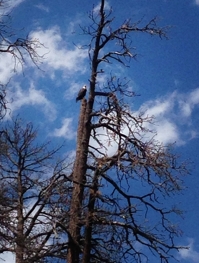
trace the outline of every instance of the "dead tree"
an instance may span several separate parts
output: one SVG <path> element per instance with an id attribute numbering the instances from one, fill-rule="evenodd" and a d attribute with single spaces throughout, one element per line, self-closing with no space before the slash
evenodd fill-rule
<path id="1" fill-rule="evenodd" d="M 86 149 L 88 149 L 88 141 L 85 140 L 85 136 L 84 131 L 86 111 L 87 104 L 85 99 L 83 99 L 81 109 L 78 127 L 77 147 L 76 150 L 76 158 L 74 166 L 73 175 L 74 187 L 73 185 L 72 199 L 70 207 L 69 233 L 68 250 L 68 262 L 79 262 L 80 246 L 79 247 L 80 239 L 80 232 L 81 226 L 80 222 L 82 206 L 83 195 L 84 189 L 84 185 L 86 178 L 86 170 L 87 168 L 85 164 L 87 161 L 87 154 Z"/>
<path id="2" fill-rule="evenodd" d="M 0 3 L 1 16 L 0 25 L 0 53 L 2 57 L 4 53 L 10 54 L 13 57 L 14 61 L 14 70 L 19 62 L 22 68 L 25 62 L 25 57 L 28 55 L 33 63 L 37 66 L 38 66 L 41 61 L 42 57 L 37 53 L 38 47 L 39 49 L 42 45 L 38 39 L 30 39 L 28 35 L 25 38 L 17 36 L 17 33 L 10 24 L 11 19 L 10 16 L 10 12 L 8 13 L 9 4 L 5 0 L 1 0 Z"/>
<path id="3" fill-rule="evenodd" d="M 20 119 L 16 119 L 13 124 L 6 125 L 3 129 L 1 135 L 1 149 L 3 149 L 0 154 L 0 249 L 0 253 L 12 252 L 16 259 L 16 263 L 27 263 L 46 262 L 58 259 L 64 258 L 67 248 L 65 242 L 62 242 L 60 234 L 61 230 L 60 226 L 62 221 L 60 217 L 68 214 L 67 202 L 70 198 L 70 191 L 65 178 L 62 173 L 65 167 L 62 161 L 54 161 L 59 148 L 55 149 L 50 148 L 49 142 L 39 145 L 37 142 L 37 134 L 31 123 L 24 125 Z M 63 199 L 64 201 L 64 209 L 63 206 Z"/>
<path id="4" fill-rule="evenodd" d="M 9 6 L 9 1 L 1 0 L 0 3 L 0 9 L 1 13 L 0 18 L 0 53 L 1 61 L 3 61 L 5 54 L 10 55 L 13 59 L 14 63 L 13 66 L 13 70 L 16 71 L 19 64 L 23 68 L 27 61 L 26 62 L 27 56 L 38 68 L 44 56 L 39 55 L 38 50 L 42 45 L 38 39 L 31 39 L 28 35 L 24 38 L 25 37 L 19 37 L 17 30 L 15 30 L 11 24 L 11 15 L 10 10 L 8 14 Z M 7 84 L 2 82 L 0 78 L 0 120 L 5 116 L 7 109 L 6 92 Z"/>
<path id="5" fill-rule="evenodd" d="M 103 64 L 119 63 L 125 66 L 136 56 L 130 37 L 132 33 L 143 33 L 163 38 L 167 37 L 167 27 L 158 27 L 156 17 L 143 26 L 143 20 L 133 23 L 129 20 L 124 21 L 118 28 L 113 29 L 113 23 L 112 10 L 105 10 L 105 0 L 101 0 L 99 11 L 95 9 L 89 14 L 92 24 L 87 27 L 82 27 L 83 33 L 91 37 L 91 41 L 88 47 L 91 68 L 90 87 L 88 101 L 83 100 L 81 110 L 77 138 L 77 147 L 75 163 L 73 171 L 73 191 L 70 209 L 70 217 L 68 227 L 69 242 L 68 244 L 67 263 L 73 263 L 104 262 L 108 263 L 119 262 L 142 262 L 144 256 L 147 260 L 151 253 L 159 258 L 161 262 L 169 262 L 173 250 L 180 249 L 175 245 L 174 238 L 180 234 L 179 228 L 172 223 L 173 215 L 179 212 L 175 207 L 167 207 L 163 199 L 181 190 L 182 174 L 187 172 L 184 165 L 178 165 L 176 156 L 171 152 L 169 147 L 163 145 L 155 140 L 153 134 L 149 137 L 150 132 L 146 124 L 152 122 L 152 118 L 140 114 L 136 116 L 131 110 L 129 106 L 124 103 L 123 99 L 126 95 L 133 97 L 134 93 L 129 91 L 128 84 L 122 82 L 114 76 L 107 80 L 103 87 L 99 87 L 98 76 L 104 73 Z M 110 152 L 110 146 L 115 152 Z M 137 245 L 141 246 L 140 250 Z"/>

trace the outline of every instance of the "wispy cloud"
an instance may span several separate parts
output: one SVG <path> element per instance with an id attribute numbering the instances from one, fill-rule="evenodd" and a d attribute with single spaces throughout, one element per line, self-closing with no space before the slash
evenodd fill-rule
<path id="1" fill-rule="evenodd" d="M 39 9 L 48 13 L 49 11 L 49 7 L 46 7 L 48 6 L 41 4 L 36 5 L 34 6 Z"/>
<path id="2" fill-rule="evenodd" d="M 199 0 L 195 0 L 195 4 L 199 6 Z"/>
<path id="3" fill-rule="evenodd" d="M 184 117 L 188 117 L 192 114 L 192 110 L 193 111 L 195 107 L 199 106 L 199 88 L 197 88 L 185 96 L 182 96 L 179 101 L 179 103 L 182 113 Z"/>
<path id="4" fill-rule="evenodd" d="M 34 107 L 39 105 L 42 107 L 36 108 L 42 111 L 48 118 L 48 120 L 54 120 L 56 117 L 56 112 L 55 105 L 47 99 L 45 93 L 41 90 L 35 88 L 33 83 L 32 82 L 28 90 L 24 90 L 20 87 L 19 83 L 18 85 L 16 82 L 14 87 L 8 91 L 8 101 L 12 102 L 7 106 L 11 109 L 12 113 L 24 106 L 34 106 Z"/>
<path id="5" fill-rule="evenodd" d="M 99 12 L 101 4 L 100 2 L 94 9 L 93 11 L 97 13 L 98 12 Z M 106 2 L 105 0 L 105 4 L 104 9 L 106 10 L 110 9 L 110 6 L 107 0 Z"/>
<path id="6" fill-rule="evenodd" d="M 69 48 L 66 43 L 63 39 L 60 32 L 59 27 L 54 27 L 47 30 L 38 29 L 38 30 L 33 32 L 30 34 L 31 38 L 35 39 L 39 39 L 39 40 L 44 46 L 40 48 L 39 53 L 41 56 L 44 55 L 44 59 L 43 62 L 45 65 L 45 69 L 47 65 L 50 69 L 56 70 L 64 70 L 66 74 L 77 74 L 75 73 L 80 72 L 82 73 L 86 71 L 86 66 L 85 68 L 84 61 L 86 57 L 87 59 L 87 51 L 79 48 L 75 46 L 73 48 Z"/>
<path id="7" fill-rule="evenodd" d="M 150 124 L 146 123 L 147 128 L 148 128 L 156 133 L 156 139 L 161 142 L 165 144 L 177 142 L 178 143 L 182 143 L 181 139 L 180 138 L 180 133 L 176 124 L 176 120 L 173 119 L 175 118 L 174 109 L 176 96 L 175 92 L 166 97 L 159 98 L 155 100 L 150 100 L 143 104 L 140 108 L 138 112 L 144 113 L 145 116 L 154 117 L 154 124 Z"/>
<path id="8" fill-rule="evenodd" d="M 73 119 L 71 118 L 64 118 L 62 121 L 62 126 L 60 128 L 56 128 L 52 134 L 50 135 L 57 137 L 62 137 L 70 140 L 75 138 L 76 134 L 73 129 L 72 127 L 72 123 Z"/>
<path id="9" fill-rule="evenodd" d="M 14 8 L 15 8 L 20 4 L 26 0 L 7 0 L 6 2 L 5 0 L 2 6 L 4 7 L 0 9 L 0 15 L 5 14 L 11 13 L 9 12 Z"/>
<path id="10" fill-rule="evenodd" d="M 199 249 L 197 252 L 194 246 L 194 239 L 190 239 L 192 238 L 188 239 L 188 243 L 189 242 L 187 246 L 190 248 L 188 249 L 183 249 L 179 250 L 179 254 L 181 259 L 183 259 L 187 260 L 191 263 L 191 262 L 195 262 L 198 263 L 199 261 Z"/>

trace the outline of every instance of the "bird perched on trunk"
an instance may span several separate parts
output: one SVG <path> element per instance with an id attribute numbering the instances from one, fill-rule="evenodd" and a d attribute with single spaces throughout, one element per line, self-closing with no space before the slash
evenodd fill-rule
<path id="1" fill-rule="evenodd" d="M 87 90 L 86 85 L 84 85 L 82 89 L 81 88 L 76 98 L 76 103 L 78 100 L 82 100 L 86 94 Z"/>

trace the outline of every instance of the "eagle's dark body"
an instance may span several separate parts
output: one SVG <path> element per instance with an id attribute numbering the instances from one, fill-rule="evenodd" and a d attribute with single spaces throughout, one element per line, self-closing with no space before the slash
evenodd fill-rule
<path id="1" fill-rule="evenodd" d="M 76 103 L 78 100 L 82 100 L 86 94 L 87 90 L 87 89 L 85 85 L 83 87 L 79 92 L 76 98 Z"/>

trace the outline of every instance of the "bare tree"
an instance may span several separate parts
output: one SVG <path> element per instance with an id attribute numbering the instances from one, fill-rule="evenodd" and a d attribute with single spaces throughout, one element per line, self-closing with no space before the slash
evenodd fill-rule
<path id="1" fill-rule="evenodd" d="M 56 221 L 62 216 L 67 213 L 66 201 L 70 199 L 70 189 L 65 178 L 60 174 L 64 170 L 66 173 L 66 168 L 62 160 L 55 162 L 55 157 L 59 149 L 52 149 L 48 143 L 38 145 L 37 140 L 37 134 L 31 123 L 24 125 L 20 119 L 16 119 L 12 125 L 8 125 L 2 130 L 1 137 L 1 144 L 0 167 L 0 253 L 11 252 L 16 256 L 16 263 L 25 263 L 48 262 L 53 262 L 49 258 L 54 258 L 54 262 L 58 262 L 60 258 L 65 258 L 66 248 L 65 242 L 61 242 L 64 237 L 64 233 L 60 234 L 60 227 L 62 220 L 59 220 L 59 226 Z"/>
<path id="2" fill-rule="evenodd" d="M 155 140 L 154 136 L 147 127 L 153 119 L 143 114 L 135 115 L 124 101 L 125 96 L 133 97 L 134 93 L 129 90 L 128 84 L 112 75 L 103 86 L 99 86 L 98 79 L 99 75 L 104 73 L 103 65 L 119 63 L 125 66 L 137 56 L 131 42 L 131 33 L 144 33 L 166 39 L 168 27 L 158 27 L 156 17 L 144 25 L 142 20 L 134 23 L 129 20 L 124 21 L 120 26 L 114 29 L 112 10 L 105 10 L 105 0 L 101 0 L 99 11 L 95 9 L 89 15 L 92 24 L 87 27 L 82 27 L 83 33 L 90 36 L 91 41 L 88 47 L 91 68 L 90 85 L 88 100 L 83 99 L 81 107 L 78 130 L 76 156 L 73 172 L 73 189 L 70 210 L 70 217 L 68 225 L 68 244 L 67 263 L 110 262 L 141 262 L 145 262 L 151 254 L 159 257 L 160 262 L 168 262 L 175 250 L 181 249 L 175 245 L 175 237 L 181 233 L 175 223 L 175 215 L 180 213 L 176 207 L 169 207 L 164 200 L 182 189 L 182 175 L 187 173 L 184 165 L 178 165 L 177 158 L 171 151 L 170 146 L 165 146 Z"/>
<path id="3" fill-rule="evenodd" d="M 15 72 L 19 64 L 22 68 L 26 62 L 27 56 L 38 68 L 44 56 L 39 55 L 37 51 L 42 45 L 38 39 L 31 39 L 28 35 L 24 38 L 18 36 L 19 32 L 15 28 L 14 30 L 11 24 L 11 14 L 10 10 L 9 1 L 1 0 L 0 3 L 0 56 L 2 61 L 5 55 L 5 54 L 10 55 L 13 59 L 13 69 Z M 6 93 L 6 89 L 7 85 L 0 82 L 0 121 L 4 116 L 7 109 Z"/>
<path id="4" fill-rule="evenodd" d="M 7 110 L 7 106 L 6 93 L 6 85 L 4 85 L 0 83 L 0 120 L 2 120 L 5 115 Z"/>
<path id="5" fill-rule="evenodd" d="M 17 33 L 10 24 L 10 11 L 8 14 L 8 11 L 10 8 L 8 4 L 5 0 L 1 0 L 0 3 L 1 18 L 0 23 L 0 54 L 2 55 L 5 53 L 10 54 L 14 59 L 14 67 L 15 69 L 18 63 L 20 63 L 22 67 L 23 66 L 25 62 L 25 56 L 28 55 L 34 64 L 38 66 L 38 63 L 40 63 L 42 58 L 37 52 L 37 49 L 41 47 L 42 44 L 40 43 L 38 39 L 30 39 L 28 35 L 26 38 L 22 38 L 17 36 Z"/>

